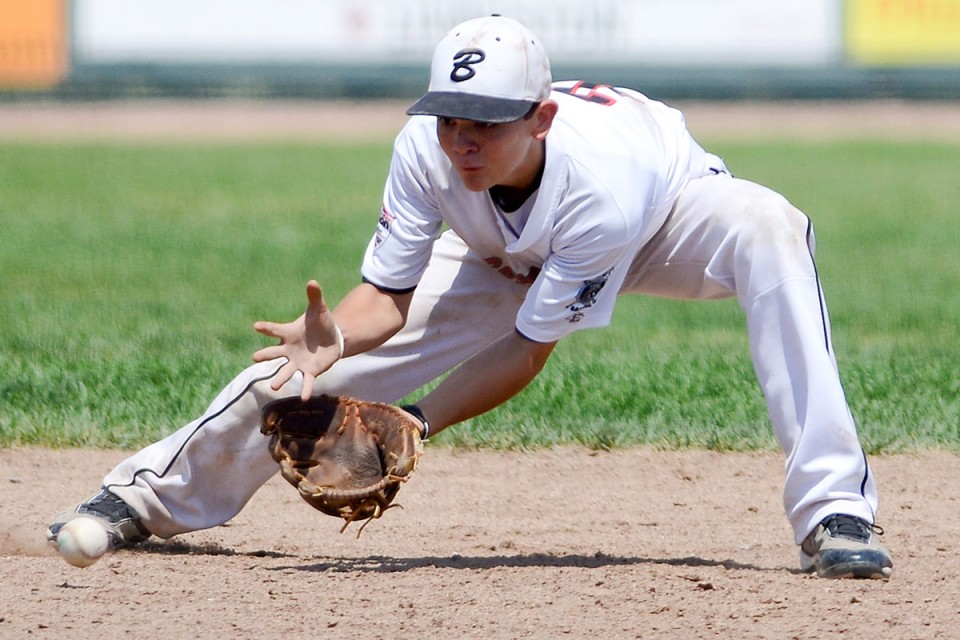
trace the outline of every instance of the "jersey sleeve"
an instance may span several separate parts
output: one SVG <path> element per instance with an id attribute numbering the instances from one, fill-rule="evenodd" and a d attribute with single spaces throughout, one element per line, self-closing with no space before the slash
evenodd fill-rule
<path id="1" fill-rule="evenodd" d="M 585 211 L 572 213 L 571 218 L 578 221 L 572 228 L 563 230 L 554 237 L 555 245 L 519 310 L 516 323 L 517 330 L 529 339 L 540 342 L 552 342 L 560 339 L 576 330 L 606 326 L 610 323 L 619 291 L 626 277 L 634 252 L 636 232 L 622 215 L 617 214 L 616 206 L 610 203 L 604 205 L 613 208 L 609 215 L 597 215 L 598 207 L 595 202 L 584 206 L 592 215 L 587 216 Z M 589 224 L 583 224 L 582 220 L 590 220 Z"/>
<path id="2" fill-rule="evenodd" d="M 690 139 L 681 118 L 672 111 L 663 111 L 639 94 L 627 93 L 608 87 L 578 83 L 558 84 L 553 95 L 560 107 L 547 141 L 548 164 L 552 155 L 558 169 L 553 176 L 561 188 L 548 193 L 555 208 L 549 248 L 544 254 L 544 264 L 518 313 L 516 329 L 529 338 L 541 342 L 555 341 L 578 329 L 600 327 L 610 323 L 618 295 L 637 253 L 662 225 L 689 176 Z"/>
<path id="3" fill-rule="evenodd" d="M 422 150 L 436 146 L 436 142 L 423 134 L 423 124 L 413 119 L 397 137 L 384 190 L 381 209 L 375 232 L 366 249 L 361 269 L 362 278 L 376 286 L 392 290 L 406 290 L 416 286 L 428 264 L 433 243 L 441 231 L 442 221 L 430 177 L 429 165 L 437 159 Z"/>

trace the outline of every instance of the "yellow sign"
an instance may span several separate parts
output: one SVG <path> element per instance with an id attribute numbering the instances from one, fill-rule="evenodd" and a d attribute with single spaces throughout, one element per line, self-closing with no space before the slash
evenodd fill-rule
<path id="1" fill-rule="evenodd" d="M 911 65 L 924 64 L 960 64 L 960 0 L 846 0 L 846 34 L 847 50 L 852 61 L 867 64 Z"/>
<path id="2" fill-rule="evenodd" d="M 34 88 L 54 85 L 65 77 L 68 65 L 66 0 L 0 0 L 0 88 Z"/>

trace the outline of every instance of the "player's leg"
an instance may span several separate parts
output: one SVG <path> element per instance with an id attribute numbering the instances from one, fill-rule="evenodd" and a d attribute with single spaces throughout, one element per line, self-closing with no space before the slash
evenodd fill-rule
<path id="1" fill-rule="evenodd" d="M 736 295 L 745 312 L 753 361 L 776 435 L 787 456 L 784 505 L 799 544 L 832 514 L 848 514 L 872 524 L 877 506 L 876 485 L 859 442 L 856 426 L 847 403 L 834 356 L 827 309 L 813 257 L 814 239 L 810 220 L 777 193 L 748 181 L 721 175 L 693 180 L 665 225 L 635 261 L 624 290 L 680 298 L 704 299 Z"/>
<path id="2" fill-rule="evenodd" d="M 114 536 L 138 539 L 138 529 L 129 523 L 138 520 L 150 533 L 163 537 L 219 525 L 232 518 L 279 468 L 267 452 L 267 440 L 259 431 L 260 408 L 277 397 L 299 395 L 300 376 L 296 376 L 277 393 L 269 389 L 269 380 L 282 363 L 273 360 L 246 368 L 220 393 L 201 416 L 169 436 L 133 454 L 108 473 L 103 484 L 111 493 L 77 507 L 94 511 L 99 517 L 118 520 Z M 431 264 L 414 296 L 406 327 L 392 339 L 372 352 L 344 359 L 317 380 L 316 393 L 341 394 L 392 403 L 442 374 L 514 327 L 515 314 L 528 288 L 506 278 L 470 252 L 455 235 L 447 233 L 437 242 Z M 75 508 L 59 517 L 51 526 L 50 535 L 77 512 Z"/>
<path id="3" fill-rule="evenodd" d="M 282 362 L 275 361 L 257 364 L 244 370 L 219 393 L 202 415 L 168 436 L 144 448 L 122 461 L 105 476 L 99 493 L 57 517 L 48 529 L 48 538 L 53 539 L 62 525 L 77 515 L 85 513 L 99 518 L 107 523 L 116 545 L 138 542 L 151 534 L 164 537 L 221 524 L 237 513 L 258 488 L 275 473 L 276 467 L 269 455 L 257 422 L 258 390 L 268 388 L 265 382 L 280 368 Z"/>

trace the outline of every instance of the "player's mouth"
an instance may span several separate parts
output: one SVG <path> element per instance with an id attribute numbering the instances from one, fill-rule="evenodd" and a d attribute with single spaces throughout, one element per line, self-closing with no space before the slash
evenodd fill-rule
<path id="1" fill-rule="evenodd" d="M 482 191 L 487 189 L 493 184 L 487 176 L 486 172 L 481 168 L 466 168 L 462 169 L 458 168 L 458 174 L 464 186 L 471 191 Z"/>
<path id="2" fill-rule="evenodd" d="M 465 166 L 459 165 L 455 168 L 463 181 L 474 181 L 481 178 L 485 174 L 485 169 L 483 166 L 473 165 Z"/>

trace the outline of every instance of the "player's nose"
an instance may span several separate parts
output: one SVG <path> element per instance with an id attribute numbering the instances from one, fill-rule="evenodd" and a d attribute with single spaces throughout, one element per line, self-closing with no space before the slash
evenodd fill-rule
<path id="1" fill-rule="evenodd" d="M 467 153 L 475 150 L 479 147 L 477 136 L 472 133 L 468 127 L 462 126 L 457 126 L 454 131 L 453 140 L 453 148 L 459 153 Z"/>

